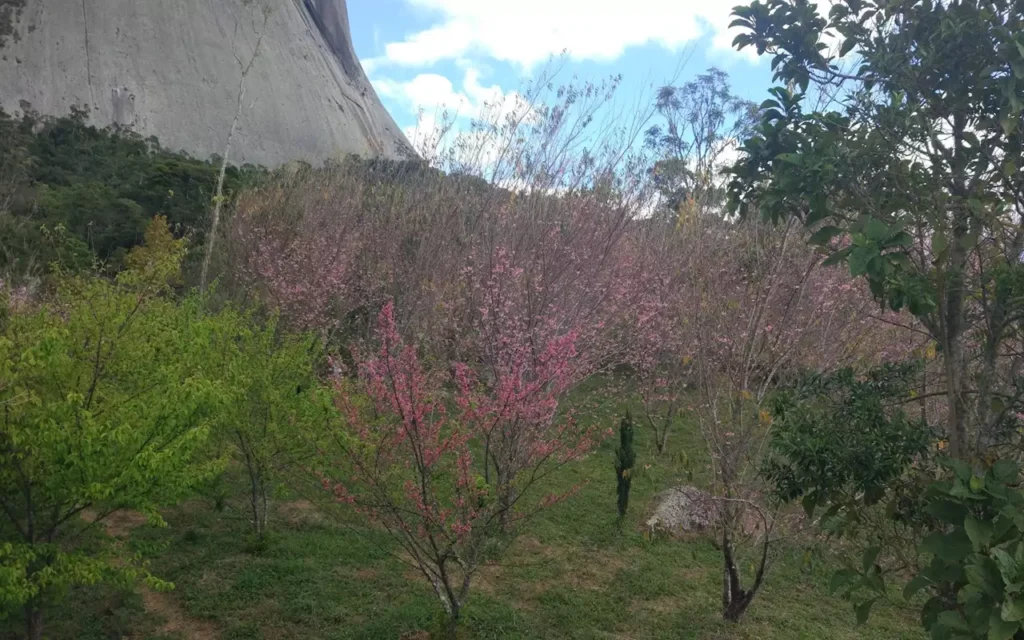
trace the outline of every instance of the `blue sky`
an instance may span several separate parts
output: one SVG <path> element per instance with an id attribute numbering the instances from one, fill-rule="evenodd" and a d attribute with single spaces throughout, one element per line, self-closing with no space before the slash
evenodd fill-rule
<path id="1" fill-rule="evenodd" d="M 767 58 L 757 59 L 751 51 L 737 52 L 729 46 L 735 34 L 727 29 L 734 0 L 348 0 L 348 10 L 355 49 L 384 104 L 407 134 L 415 131 L 420 110 L 428 120 L 444 106 L 468 117 L 475 114 L 483 101 L 506 96 L 520 88 L 565 49 L 568 57 L 555 81 L 569 81 L 573 75 L 594 80 L 621 73 L 624 81 L 616 99 L 632 102 L 640 93 L 649 94 L 651 87 L 666 84 L 679 70 L 677 85 L 714 66 L 729 73 L 736 95 L 761 102 L 772 82 Z"/>

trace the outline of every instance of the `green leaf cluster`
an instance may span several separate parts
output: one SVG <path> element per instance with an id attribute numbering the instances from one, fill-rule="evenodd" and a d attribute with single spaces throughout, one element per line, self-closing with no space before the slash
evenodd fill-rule
<path id="1" fill-rule="evenodd" d="M 8 211 L 0 211 L 0 271 L 38 273 L 55 261 L 70 269 L 88 271 L 96 261 L 118 270 L 129 250 L 142 242 L 145 227 L 155 215 L 163 215 L 178 236 L 190 235 L 201 244 L 213 198 L 219 167 L 217 159 L 202 160 L 163 148 L 155 138 L 144 138 L 128 130 L 113 128 L 104 129 L 89 125 L 87 112 L 75 109 L 68 117 L 42 118 L 30 112 L 18 120 L 0 111 L 0 206 L 9 201 Z M 265 170 L 251 166 L 227 167 L 225 193 L 232 194 L 262 176 Z M 61 227 L 76 246 L 76 251 L 59 251 L 42 230 Z"/>

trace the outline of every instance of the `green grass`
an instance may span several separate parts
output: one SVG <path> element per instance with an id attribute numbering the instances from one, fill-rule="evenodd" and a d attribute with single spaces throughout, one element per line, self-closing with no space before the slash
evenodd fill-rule
<path id="1" fill-rule="evenodd" d="M 640 527 L 655 493 L 687 479 L 680 452 L 687 451 L 697 484 L 706 472 L 704 450 L 692 424 L 683 423 L 670 439 L 668 453 L 655 457 L 649 432 L 637 428 L 638 473 L 633 484 L 630 513 L 621 529 L 615 525 L 614 439 L 609 439 L 591 456 L 558 476 L 550 490 L 585 483 L 579 495 L 535 518 L 500 565 L 485 568 L 475 581 L 463 631 L 466 638 L 689 638 L 784 639 L 921 638 L 915 612 L 896 596 L 876 604 L 869 624 L 858 628 L 849 603 L 828 595 L 830 563 L 821 557 L 807 568 L 800 545 L 779 546 L 764 588 L 739 626 L 720 620 L 720 554 L 709 540 L 700 538 L 687 541 L 646 537 Z M 169 528 L 140 527 L 133 532 L 132 546 L 148 550 L 155 573 L 177 583 L 173 595 L 187 618 L 212 623 L 224 639 L 266 638 L 271 639 L 398 638 L 404 634 L 437 628 L 439 607 L 424 579 L 389 553 L 389 542 L 284 500 L 278 502 L 272 539 L 260 549 L 248 543 L 247 524 L 241 514 L 214 511 L 212 502 L 196 500 L 167 513 Z M 115 616 L 94 612 L 77 618 L 78 633 L 64 635 L 69 626 L 52 626 L 53 638 L 153 638 L 161 631 L 159 615 L 145 614 L 136 596 L 122 596 Z M 575 397 L 582 416 L 613 427 L 625 407 L 594 384 Z M 79 612 L 104 605 L 79 599 L 72 606 Z M 56 618 L 67 621 L 67 607 Z"/>

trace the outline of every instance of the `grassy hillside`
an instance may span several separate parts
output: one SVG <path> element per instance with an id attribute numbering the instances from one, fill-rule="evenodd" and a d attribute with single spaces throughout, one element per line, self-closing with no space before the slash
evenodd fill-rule
<path id="1" fill-rule="evenodd" d="M 849 603 L 827 595 L 832 565 L 827 557 L 806 553 L 808 539 L 795 533 L 778 547 L 766 586 L 740 625 L 720 621 L 720 554 L 707 537 L 680 540 L 644 535 L 642 524 L 658 491 L 687 481 L 686 452 L 697 485 L 703 483 L 702 445 L 693 424 L 685 421 L 669 441 L 669 452 L 657 458 L 648 431 L 637 430 L 638 467 L 643 469 L 634 482 L 630 514 L 620 530 L 615 523 L 615 496 L 611 439 L 582 463 L 557 476 L 554 489 L 585 483 L 578 496 L 538 517 L 528 534 L 518 539 L 500 565 L 487 567 L 475 579 L 464 638 L 684 638 L 789 639 L 921 638 L 915 612 L 896 595 L 877 605 L 868 625 L 857 627 Z M 423 578 L 393 554 L 386 537 L 339 521 L 313 503 L 323 497 L 283 490 L 274 507 L 273 536 L 265 546 L 251 544 L 241 495 L 227 488 L 226 509 L 215 510 L 216 499 L 194 500 L 166 514 L 170 527 L 161 530 L 128 517 L 117 520 L 109 529 L 150 560 L 157 574 L 177 583 L 171 593 L 77 595 L 49 625 L 53 638 L 214 638 L 233 639 L 422 638 L 437 625 L 438 607 Z M 611 426 L 627 405 L 595 382 L 575 395 L 573 405 L 589 418 Z"/>

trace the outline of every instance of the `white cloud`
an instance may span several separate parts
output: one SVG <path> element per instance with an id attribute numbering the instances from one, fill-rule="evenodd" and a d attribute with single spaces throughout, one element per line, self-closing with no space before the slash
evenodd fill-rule
<path id="1" fill-rule="evenodd" d="M 453 82 L 446 77 L 435 73 L 422 73 L 405 82 L 384 78 L 376 78 L 371 81 L 378 94 L 391 99 L 414 112 L 430 113 L 447 112 L 456 118 L 474 118 L 494 115 L 494 110 L 503 117 L 523 103 L 521 95 L 517 91 L 505 92 L 497 83 L 487 86 L 481 83 L 481 73 L 476 67 L 466 66 L 461 90 L 455 88 Z"/>
<path id="2" fill-rule="evenodd" d="M 420 109 L 427 110 L 446 109 L 459 112 L 469 109 L 472 103 L 468 95 L 455 89 L 453 84 L 447 77 L 433 73 L 420 74 L 405 83 L 385 78 L 379 78 L 372 81 L 378 94 L 398 101 L 415 111 Z"/>
<path id="3" fill-rule="evenodd" d="M 618 58 L 628 47 L 653 43 L 675 52 L 689 42 L 710 32 L 714 48 L 730 49 L 734 34 L 727 31 L 734 2 L 723 0 L 525 0 L 509 1 L 487 0 L 406 0 L 411 4 L 439 12 L 443 17 L 436 25 L 385 46 L 385 56 L 368 61 L 373 69 L 385 64 L 416 67 L 430 65 L 442 60 L 453 60 L 481 55 L 514 64 L 527 71 L 565 50 L 573 60 L 609 61 Z"/>

